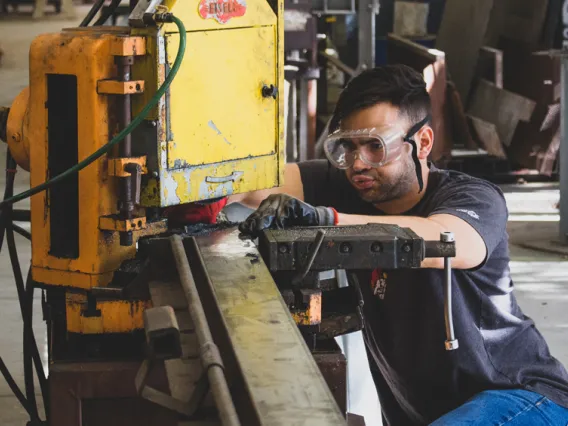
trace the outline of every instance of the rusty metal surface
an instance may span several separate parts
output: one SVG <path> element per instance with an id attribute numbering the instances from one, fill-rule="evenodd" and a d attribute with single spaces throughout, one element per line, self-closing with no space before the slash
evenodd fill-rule
<path id="1" fill-rule="evenodd" d="M 332 341 L 336 347 L 335 349 L 327 352 L 317 352 L 313 354 L 313 356 L 322 374 L 334 397 L 342 413 L 346 413 L 347 409 L 347 362 L 345 357 L 333 339 Z"/>
<path id="2" fill-rule="evenodd" d="M 345 425 L 345 421 L 336 403 L 287 308 L 267 268 L 253 244 L 239 239 L 238 230 L 230 229 L 195 238 L 204 269 L 210 281 L 213 299 L 221 315 L 221 325 L 229 339 L 242 383 L 250 398 L 257 424 L 274 426 L 285 425 L 327 426 Z"/>
<path id="3" fill-rule="evenodd" d="M 293 228 L 285 230 L 266 230 L 259 239 L 259 250 L 271 271 L 301 271 L 308 264 L 312 246 L 320 229 L 324 229 L 326 233 L 323 242 L 310 268 L 311 271 L 323 271 L 337 269 L 371 269 L 380 268 L 391 269 L 413 267 L 419 267 L 424 257 L 423 242 L 412 230 L 394 225 L 369 224 L 328 228 Z"/>
<path id="4" fill-rule="evenodd" d="M 145 425 L 176 426 L 177 421 L 176 415 L 166 409 L 139 398 L 136 393 L 134 381 L 140 362 L 85 362 L 83 363 L 53 363 L 50 368 L 50 405 L 51 409 L 50 426 L 138 426 Z M 167 393 L 168 389 L 163 369 L 158 367 L 150 375 L 147 381 L 158 389 Z"/>

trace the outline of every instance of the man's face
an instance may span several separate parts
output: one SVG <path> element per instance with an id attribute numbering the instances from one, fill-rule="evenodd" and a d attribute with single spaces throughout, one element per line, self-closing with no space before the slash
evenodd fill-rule
<path id="1" fill-rule="evenodd" d="M 368 165 L 359 158 L 356 159 L 352 167 L 346 170 L 346 175 L 352 186 L 356 189 L 363 200 L 376 204 L 390 201 L 401 198 L 412 190 L 417 181 L 415 166 L 411 156 L 411 145 L 405 142 L 401 157 L 397 160 L 378 168 L 374 168 Z M 364 129 L 383 128 L 387 126 L 398 125 L 404 132 L 408 131 L 409 124 L 404 117 L 399 117 L 399 109 L 387 103 L 382 103 L 353 113 L 343 120 L 341 124 L 341 131 Z"/>

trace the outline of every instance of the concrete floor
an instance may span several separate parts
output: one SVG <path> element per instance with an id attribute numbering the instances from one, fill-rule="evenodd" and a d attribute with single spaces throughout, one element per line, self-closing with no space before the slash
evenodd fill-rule
<path id="1" fill-rule="evenodd" d="M 533 185 L 504 185 L 511 216 L 509 227 L 512 256 L 511 268 L 515 280 L 517 297 L 525 313 L 534 319 L 538 327 L 547 339 L 553 354 L 568 367 L 568 256 L 536 251 L 520 247 L 522 243 L 538 238 L 554 239 L 558 226 L 558 211 L 555 207 L 559 197 L 557 185 Z M 80 20 L 62 21 L 54 17 L 39 22 L 20 16 L 0 19 L 0 46 L 5 52 L 0 70 L 0 105 L 9 106 L 14 97 L 27 85 L 28 71 L 28 49 L 30 41 L 38 34 L 56 31 L 63 27 L 75 26 Z M 0 343 L 0 353 L 19 385 L 23 387 L 21 358 L 22 354 L 22 325 L 15 287 L 7 252 L 0 253 L 0 310 L 1 314 Z M 0 377 L 0 424 L 4 426 L 20 426 L 25 424 L 26 416 L 4 381 Z M 37 294 L 34 313 L 34 325 L 40 351 L 45 355 L 46 346 L 45 329 L 42 322 L 39 296 Z M 25 274 L 29 266 L 31 253 L 29 241 L 17 236 L 21 267 Z M 27 173 L 21 170 L 17 174 L 16 192 L 21 192 L 29 186 Z M 5 163 L 5 146 L 0 145 L 0 170 Z M 77 16 L 82 18 L 88 9 L 84 7 L 79 7 Z M 4 171 L 0 175 L 0 189 L 4 189 Z M 24 200 L 18 207 L 27 208 L 30 204 Z"/>

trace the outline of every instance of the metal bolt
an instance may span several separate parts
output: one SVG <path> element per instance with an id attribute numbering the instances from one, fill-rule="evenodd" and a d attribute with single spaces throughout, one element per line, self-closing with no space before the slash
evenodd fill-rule
<path id="1" fill-rule="evenodd" d="M 381 243 L 377 242 L 373 242 L 371 246 L 371 252 L 377 253 L 382 251 L 382 247 Z"/>
<path id="2" fill-rule="evenodd" d="M 352 249 L 352 246 L 348 243 L 342 243 L 340 246 L 340 252 L 346 254 L 351 253 Z"/>
<path id="3" fill-rule="evenodd" d="M 153 171 L 152 173 L 152 177 L 157 178 L 159 175 L 157 171 Z"/>
<path id="4" fill-rule="evenodd" d="M 285 254 L 289 253 L 289 246 L 286 244 L 280 244 L 278 248 L 278 249 L 281 254 Z"/>
<path id="5" fill-rule="evenodd" d="M 412 250 L 411 249 L 410 245 L 406 244 L 405 243 L 402 247 L 402 251 L 406 253 L 408 253 Z"/>
<path id="6" fill-rule="evenodd" d="M 442 232 L 440 235 L 440 241 L 443 242 L 447 243 L 455 241 L 453 232 Z"/>

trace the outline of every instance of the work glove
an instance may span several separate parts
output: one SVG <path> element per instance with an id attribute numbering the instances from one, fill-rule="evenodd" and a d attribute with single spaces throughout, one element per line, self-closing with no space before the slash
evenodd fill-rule
<path id="1" fill-rule="evenodd" d="M 242 233 L 255 237 L 259 235 L 263 230 L 271 228 L 282 229 L 295 226 L 332 226 L 337 224 L 337 210 L 327 207 L 315 207 L 295 198 L 285 194 L 273 194 L 264 200 L 256 211 L 249 216 L 246 220 L 239 225 L 239 229 Z"/>
<path id="2" fill-rule="evenodd" d="M 169 226 L 184 226 L 198 223 L 213 224 L 217 224 L 217 218 L 222 209 L 228 204 L 228 197 L 209 201 L 198 202 L 180 205 L 168 208 L 165 212 L 165 216 L 168 218 Z"/>

